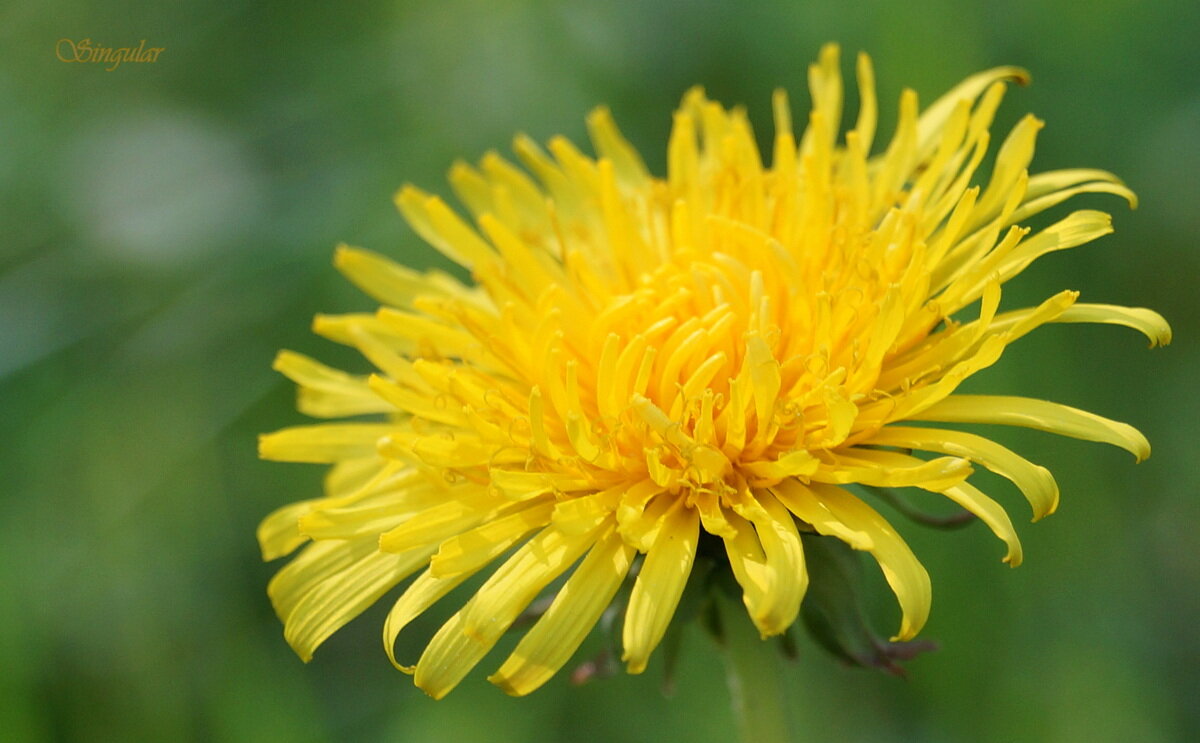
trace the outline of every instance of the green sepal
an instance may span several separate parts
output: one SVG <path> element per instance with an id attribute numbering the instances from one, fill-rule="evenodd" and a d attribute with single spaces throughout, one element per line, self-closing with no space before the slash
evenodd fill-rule
<path id="1" fill-rule="evenodd" d="M 865 612 L 861 598 L 864 588 L 860 555 L 839 539 L 807 533 L 801 534 L 810 582 L 801 610 L 802 621 L 814 639 L 831 654 L 853 665 L 882 670 L 902 677 L 906 672 L 897 662 L 911 659 L 920 653 L 937 649 L 937 644 L 926 640 L 892 642 L 874 631 Z"/>

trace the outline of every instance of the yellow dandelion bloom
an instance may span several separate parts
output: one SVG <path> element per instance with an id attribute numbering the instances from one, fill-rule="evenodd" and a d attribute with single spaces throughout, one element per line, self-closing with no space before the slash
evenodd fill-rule
<path id="1" fill-rule="evenodd" d="M 1060 494 L 1051 473 L 990 439 L 926 422 L 1016 425 L 1121 447 L 1143 460 L 1151 449 L 1132 426 L 1056 403 L 1029 398 L 956 393 L 963 380 L 996 362 L 1009 344 L 1045 323 L 1112 323 L 1136 328 L 1157 345 L 1171 340 L 1167 323 L 1151 310 L 1080 302 L 1076 291 L 1062 291 L 1034 307 L 1000 311 L 1002 286 L 1045 253 L 1078 246 L 1113 231 L 1108 214 L 1082 209 L 1035 233 L 1021 223 L 1081 192 L 1135 197 L 1113 174 L 1087 168 L 1028 174 L 1040 121 L 1028 115 L 1004 138 L 985 186 L 973 185 L 1007 81 L 1025 81 L 1024 71 L 1006 66 L 972 75 L 921 113 L 914 91 L 903 91 L 893 140 L 873 156 L 877 112 L 872 66 L 865 54 L 856 60 L 860 105 L 854 127 L 839 139 L 843 94 L 837 47 L 830 45 L 809 70 L 813 109 L 798 140 L 784 92 L 774 97 L 775 138 L 769 166 L 763 163 L 744 110 L 727 110 L 691 89 L 673 119 L 666 178 L 654 177 L 602 107 L 587 118 L 596 158 L 559 137 L 543 148 L 523 135 L 514 142 L 522 168 L 492 152 L 476 166 L 457 162 L 448 178 L 472 219 L 411 185 L 397 193 L 397 206 L 421 238 L 472 274 L 470 286 L 441 271 L 417 272 L 359 248 L 339 247 L 334 265 L 383 306 L 376 313 L 317 316 L 315 333 L 359 350 L 378 371 L 356 377 L 290 351 L 279 354 L 275 367 L 299 385 L 299 410 L 322 419 L 377 414 L 372 419 L 289 428 L 261 437 L 261 456 L 274 460 L 331 464 L 323 497 L 283 507 L 263 521 L 258 536 L 268 560 L 305 548 L 270 581 L 269 592 L 290 644 L 304 660 L 331 634 L 408 578 L 383 627 L 387 653 L 428 694 L 440 698 L 455 687 L 537 597 L 550 592 L 553 600 L 489 679 L 510 694 L 528 694 L 564 665 L 628 581 L 621 635 L 627 671 L 640 673 L 669 626 L 702 540 L 724 558 L 763 637 L 782 633 L 795 621 L 808 584 L 801 531 L 833 536 L 876 558 L 903 615 L 895 639 L 918 634 L 930 611 L 931 581 L 907 545 L 858 486 L 909 487 L 939 493 L 974 514 L 1005 543 L 1004 561 L 1019 564 L 1022 546 L 1004 508 L 968 481 L 977 466 L 1010 479 L 1029 502 L 1035 520 L 1054 511 Z M 481 571 L 488 577 L 407 666 L 393 656 L 397 633 L 450 591 Z"/>

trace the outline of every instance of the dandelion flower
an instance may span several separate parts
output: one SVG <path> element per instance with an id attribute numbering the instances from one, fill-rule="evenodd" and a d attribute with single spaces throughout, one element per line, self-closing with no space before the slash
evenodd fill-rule
<path id="1" fill-rule="evenodd" d="M 901 618 L 894 640 L 918 634 L 930 611 L 930 578 L 903 539 L 872 505 L 869 487 L 919 489 L 941 495 L 975 515 L 1004 543 L 1004 562 L 1019 564 L 1022 548 L 1006 510 L 969 481 L 979 467 L 1011 479 L 1038 518 L 1055 511 L 1060 492 L 1050 472 L 984 436 L 938 427 L 937 422 L 1014 425 L 1123 447 L 1141 461 L 1151 449 L 1131 426 L 1057 403 L 1021 397 L 957 393 L 963 380 L 995 363 L 1011 343 L 1046 323 L 1112 323 L 1138 329 L 1156 346 L 1171 339 L 1166 321 L 1151 310 L 1080 302 L 1076 291 L 1062 291 L 1034 307 L 1000 310 L 1003 285 L 1048 252 L 1076 247 L 1113 231 L 1107 213 L 1078 210 L 1036 233 L 1021 223 L 1079 193 L 1106 193 L 1136 199 L 1113 174 L 1087 168 L 1028 174 L 1040 120 L 1026 115 L 1002 141 L 985 186 L 972 185 L 990 144 L 989 127 L 1009 81 L 1025 82 L 1023 70 L 1004 66 L 969 77 L 921 113 L 914 91 L 902 92 L 894 138 L 872 155 L 878 117 L 872 67 L 865 54 L 856 60 L 860 102 L 854 127 L 839 138 L 843 93 L 837 48 L 831 44 L 809 70 L 813 111 L 797 141 L 784 92 L 773 97 L 775 136 L 769 167 L 763 162 L 744 110 L 726 110 L 693 88 L 673 118 L 665 178 L 654 177 L 602 107 L 587 119 L 597 158 L 556 137 L 545 149 L 522 135 L 514 143 L 522 168 L 494 153 L 452 167 L 448 179 L 471 218 L 410 185 L 395 197 L 402 215 L 426 242 L 471 273 L 471 284 L 440 271 L 415 271 L 358 248 L 339 247 L 334 265 L 382 306 L 377 312 L 316 317 L 315 333 L 356 349 L 376 368 L 368 377 L 354 376 L 285 350 L 274 366 L 299 385 L 299 410 L 332 421 L 263 435 L 259 450 L 266 459 L 330 464 L 323 497 L 283 507 L 263 521 L 258 536 L 268 560 L 305 548 L 270 581 L 269 593 L 291 645 L 304 660 L 331 634 L 406 580 L 383 626 L 386 652 L 426 693 L 439 698 L 453 690 L 538 596 L 550 603 L 489 679 L 511 694 L 528 694 L 564 665 L 610 605 L 620 605 L 623 661 L 630 673 L 641 673 L 672 620 L 699 547 L 719 555 L 740 587 L 747 614 L 763 637 L 783 633 L 796 619 L 808 582 L 801 531 L 831 536 L 873 556 L 898 600 Z M 394 657 L 395 638 L 416 617 L 476 573 L 487 578 L 433 636 L 413 666 Z"/>

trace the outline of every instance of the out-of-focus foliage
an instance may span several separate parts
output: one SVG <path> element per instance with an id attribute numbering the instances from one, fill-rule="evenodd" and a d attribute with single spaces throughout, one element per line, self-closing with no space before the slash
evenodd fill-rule
<path id="1" fill-rule="evenodd" d="M 943 647 L 910 663 L 910 681 L 843 668 L 806 640 L 787 677 L 799 738 L 888 741 L 1179 741 L 1200 739 L 1200 640 L 1193 627 L 1200 605 L 1198 462 L 1192 446 L 1197 410 L 1200 184 L 1200 7 L 1193 2 L 967 3 L 933 0 L 900 3 L 690 2 L 499 2 L 472 0 L 344 4 L 81 2 L 8 3 L 0 17 L 0 472 L 0 730 L 5 740 L 722 741 L 732 734 L 719 657 L 700 632 L 685 633 L 674 698 L 658 696 L 658 669 L 571 688 L 563 677 L 527 700 L 509 700 L 477 676 L 447 700 L 432 704 L 389 666 L 379 647 L 380 606 L 333 638 L 307 667 L 290 654 L 263 591 L 274 566 L 260 564 L 252 533 L 260 516 L 319 488 L 319 471 L 256 461 L 255 434 L 298 422 L 289 385 L 268 368 L 276 348 L 292 348 L 350 369 L 363 363 L 307 331 L 312 313 L 370 308 L 329 266 L 333 245 L 344 240 L 423 266 L 435 260 L 392 209 L 390 194 L 405 180 L 447 194 L 442 174 L 454 159 L 503 149 L 516 131 L 584 140 L 583 114 L 594 104 L 609 104 L 627 134 L 661 173 L 671 112 L 683 90 L 698 82 L 725 103 L 743 103 L 766 135 L 773 87 L 790 88 L 797 110 L 806 105 L 804 69 L 824 40 L 873 53 L 886 134 L 902 84 L 914 86 L 925 103 L 973 70 L 1008 62 L 1031 68 L 1035 85 L 1009 92 L 1000 123 L 1032 110 L 1045 120 L 1036 167 L 1096 166 L 1120 173 L 1143 199 L 1137 212 L 1108 197 L 1081 204 L 1113 211 L 1118 233 L 1095 244 L 1041 261 L 1013 285 L 1005 302 L 1028 304 L 1063 288 L 1081 289 L 1084 301 L 1153 306 L 1174 323 L 1176 345 L 1149 354 L 1135 333 L 1103 327 L 1047 327 L 1014 348 L 1007 363 L 983 376 L 989 391 L 1042 395 L 1138 425 L 1156 446 L 1152 459 L 1137 467 L 1121 452 L 1036 434 L 1000 433 L 1059 476 L 1064 502 L 1056 515 L 1022 532 L 1028 560 L 1018 571 L 1002 567 L 990 539 L 902 527 L 939 588 L 927 636 Z M 118 67 L 59 62 L 54 43 L 60 38 L 165 48 L 156 62 Z M 893 612 L 881 583 L 877 618 L 891 627 Z"/>

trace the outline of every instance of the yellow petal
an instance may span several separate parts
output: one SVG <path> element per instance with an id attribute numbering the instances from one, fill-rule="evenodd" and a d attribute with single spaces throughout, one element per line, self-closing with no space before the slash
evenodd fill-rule
<path id="1" fill-rule="evenodd" d="M 668 182 L 672 196 L 682 201 L 676 203 L 693 203 L 699 192 L 698 174 L 699 170 L 698 141 L 695 118 L 688 112 L 681 110 L 674 114 L 671 132 L 668 139 L 667 164 Z"/>
<path id="2" fill-rule="evenodd" d="M 484 488 L 473 488 L 455 494 L 453 499 L 434 506 L 414 516 L 394 528 L 382 533 L 378 539 L 379 549 L 386 552 L 397 553 L 425 546 L 437 547 L 442 541 L 462 533 L 492 516 L 494 509 L 502 504 Z"/>
<path id="3" fill-rule="evenodd" d="M 1121 196 L 1127 200 L 1132 208 L 1137 208 L 1137 196 L 1115 176 L 1104 171 L 1083 169 L 1072 169 L 1045 172 L 1031 176 L 1024 201 L 1008 220 L 1012 223 L 1019 223 L 1076 195 L 1084 193 L 1107 193 Z"/>
<path id="4" fill-rule="evenodd" d="M 1059 489 L 1053 475 L 1045 468 L 1032 463 L 1003 446 L 984 437 L 964 432 L 941 429 L 887 426 L 862 443 L 930 451 L 969 459 L 1010 480 L 1021 490 L 1033 509 L 1035 521 L 1055 511 L 1059 499 Z"/>
<path id="5" fill-rule="evenodd" d="M 773 421 L 774 407 L 781 387 L 780 366 L 761 336 L 754 334 L 747 341 L 746 365 L 749 369 L 752 393 L 758 428 L 756 435 L 761 435 Z"/>
<path id="6" fill-rule="evenodd" d="M 396 194 L 395 203 L 410 226 L 428 243 L 451 260 L 468 269 L 477 264 L 485 264 L 494 260 L 495 254 L 487 243 L 472 229 L 468 226 L 438 197 L 431 197 L 414 187 L 406 186 Z"/>
<path id="7" fill-rule="evenodd" d="M 327 497 L 335 498 L 351 494 L 376 478 L 386 466 L 386 462 L 374 452 L 367 456 L 341 460 L 331 466 L 327 472 L 324 482 L 324 491 Z"/>
<path id="8" fill-rule="evenodd" d="M 723 537 L 727 557 L 735 579 L 743 590 L 743 602 L 752 618 L 766 614 L 766 607 L 770 599 L 771 574 L 766 564 L 766 558 L 760 541 L 750 522 L 735 513 L 728 512 L 722 515 L 728 531 Z"/>
<path id="9" fill-rule="evenodd" d="M 309 512 L 321 499 L 311 499 L 290 504 L 276 510 L 263 519 L 257 530 L 257 537 L 264 561 L 270 561 L 289 554 L 309 539 L 299 532 L 298 525 L 300 518 Z"/>
<path id="10" fill-rule="evenodd" d="M 1014 567 L 1018 566 L 1023 558 L 1022 547 L 1009 518 L 1003 507 L 974 487 L 965 482 L 940 491 L 956 503 L 979 518 L 999 538 L 1007 544 L 1008 549 L 1003 561 Z"/>
<path id="11" fill-rule="evenodd" d="M 926 462 L 892 452 L 858 448 L 851 448 L 837 452 L 835 464 L 823 464 L 810 478 L 815 482 L 838 484 L 858 483 L 879 487 L 892 487 L 927 486 L 931 488 L 946 487 L 960 482 L 972 473 L 969 460 L 955 457 L 941 457 Z"/>
<path id="12" fill-rule="evenodd" d="M 272 367 L 299 385 L 298 409 L 306 414 L 316 417 L 336 417 L 389 412 L 390 406 L 370 390 L 365 380 L 327 366 L 300 354 L 289 351 L 280 351 Z"/>
<path id="13" fill-rule="evenodd" d="M 978 319 L 964 325 L 948 329 L 929 337 L 923 342 L 899 356 L 892 358 L 880 374 L 875 383 L 878 388 L 885 390 L 906 389 L 914 383 L 935 375 L 959 361 L 987 336 L 992 327 L 1001 296 L 999 281 L 991 281 L 985 285 L 980 304 L 980 315 Z M 924 334 L 927 329 L 922 325 L 917 332 Z"/>
<path id="14" fill-rule="evenodd" d="M 330 577 L 336 575 L 367 556 L 377 551 L 373 539 L 358 539 L 354 540 L 331 540 L 316 542 L 309 545 L 274 575 L 268 585 L 267 592 L 277 616 L 285 620 L 300 601 L 315 587 Z"/>
<path id="15" fill-rule="evenodd" d="M 1149 339 L 1151 347 L 1168 345 L 1172 339 L 1172 331 L 1166 320 L 1158 313 L 1150 309 L 1101 304 L 1075 304 L 1052 321 L 1059 323 L 1100 323 L 1122 325 L 1135 329 L 1142 333 Z"/>
<path id="16" fill-rule="evenodd" d="M 571 180 L 555 162 L 545 152 L 540 145 L 526 135 L 521 134 L 514 137 L 513 150 L 521 161 L 542 183 L 557 205 L 568 207 L 567 211 L 572 214 L 580 201 L 579 184 Z"/>
<path id="17" fill-rule="evenodd" d="M 1113 231 L 1111 215 L 1093 210 L 1079 210 L 1024 241 L 1001 262 L 996 269 L 1002 282 L 1008 280 L 1022 271 L 1032 262 L 1043 255 L 1052 252 L 1072 248 L 1094 240 Z"/>
<path id="18" fill-rule="evenodd" d="M 512 201 L 514 209 L 525 224 L 512 223 L 524 231 L 531 227 L 537 228 L 542 227 L 546 213 L 546 199 L 544 193 L 528 175 L 515 165 L 494 152 L 487 152 L 481 160 L 480 165 L 492 185 L 492 190 L 497 202 L 502 196 Z"/>
<path id="19" fill-rule="evenodd" d="M 556 270 L 556 264 L 547 258 L 545 253 L 537 250 L 510 228 L 490 214 L 485 214 L 480 217 L 480 225 L 491 242 L 497 247 L 503 260 L 511 269 L 510 274 L 520 284 L 524 286 L 531 297 L 537 297 L 549 286 L 554 284 L 561 269 Z"/>
<path id="20" fill-rule="evenodd" d="M 777 88 L 772 93 L 772 106 L 774 117 L 775 133 L 774 148 L 772 160 L 772 167 L 777 172 L 783 173 L 790 172 L 794 167 L 794 160 L 796 148 L 794 138 L 791 114 L 787 94 L 785 90 Z"/>
<path id="21" fill-rule="evenodd" d="M 876 219 L 892 206 L 898 195 L 898 191 L 911 174 L 912 168 L 916 165 L 918 152 L 917 117 L 918 104 L 916 92 L 906 88 L 901 94 L 899 108 L 899 119 L 894 135 L 884 154 L 871 162 L 874 167 L 871 200 L 875 207 L 870 217 Z"/>
<path id="22" fill-rule="evenodd" d="M 505 552 L 522 537 L 532 531 L 549 523 L 555 504 L 551 498 L 522 502 L 520 510 L 489 520 L 477 527 L 443 541 L 430 562 L 430 572 L 434 577 L 445 578 L 464 572 L 473 572 Z"/>
<path id="23" fill-rule="evenodd" d="M 762 546 L 769 583 L 765 591 L 765 602 L 751 610 L 751 617 L 763 638 L 785 632 L 795 620 L 808 585 L 808 576 L 799 534 L 792 516 L 768 490 L 755 492 L 754 500 L 762 507 L 750 516 Z"/>
<path id="24" fill-rule="evenodd" d="M 980 197 L 971 228 L 976 228 L 1000 214 L 1000 220 L 996 226 L 1001 227 L 1009 222 L 1005 213 L 1011 214 L 1023 200 L 1027 189 L 1028 167 L 1033 157 L 1037 134 L 1045 123 L 1028 113 L 1014 126 L 997 151 L 992 176 Z"/>
<path id="25" fill-rule="evenodd" d="M 460 160 L 453 163 L 449 171 L 447 178 L 460 201 L 465 204 L 476 218 L 495 211 L 492 185 L 477 169 Z"/>
<path id="26" fill-rule="evenodd" d="M 1150 445 L 1143 435 L 1130 425 L 1112 420 L 1061 404 L 1023 397 L 979 395 L 956 395 L 948 398 L 912 417 L 913 420 L 922 420 L 951 422 L 989 423 L 1020 426 L 1085 440 L 1111 444 L 1126 449 L 1140 462 L 1150 455 Z"/>
<path id="27" fill-rule="evenodd" d="M 777 460 L 750 462 L 740 466 L 739 471 L 754 478 L 759 478 L 766 481 L 775 481 L 788 477 L 809 477 L 820 467 L 820 461 L 806 450 L 793 450 L 780 455 Z"/>
<path id="28" fill-rule="evenodd" d="M 1009 339 L 1004 336 L 993 335 L 986 338 L 971 357 L 958 362 L 935 382 L 919 388 L 898 398 L 887 417 L 888 422 L 912 418 L 915 414 L 952 394 L 968 377 L 992 365 L 1000 358 Z M 869 417 L 869 413 L 864 409 L 864 417 Z"/>
<path id="29" fill-rule="evenodd" d="M 587 119 L 589 133 L 599 155 L 613 162 L 616 173 L 624 183 L 638 187 L 648 180 L 649 174 L 639 153 L 621 134 L 608 108 L 602 106 L 593 110 Z"/>
<path id="30" fill-rule="evenodd" d="M 452 690 L 483 657 L 541 590 L 564 571 L 595 542 L 595 532 L 579 536 L 567 536 L 553 527 L 548 527 L 527 542 L 487 580 L 474 597 L 437 632 L 418 661 L 414 680 L 417 686 L 435 699 L 440 699 Z"/>
<path id="31" fill-rule="evenodd" d="M 811 64 L 808 70 L 808 77 L 813 113 L 832 125 L 823 128 L 821 135 L 825 141 L 815 143 L 811 140 L 816 133 L 811 125 L 805 132 L 801 139 L 800 149 L 802 153 L 808 152 L 814 145 L 827 149 L 832 147 L 841 118 L 843 88 L 839 65 L 840 48 L 837 44 L 830 43 L 822 46 L 817 63 Z"/>
<path id="32" fill-rule="evenodd" d="M 623 660 L 627 665 L 628 672 L 636 674 L 644 671 L 650 655 L 661 640 L 678 604 L 692 567 L 698 540 L 699 519 L 694 510 L 684 507 L 682 501 L 677 501 L 665 520 L 645 558 L 630 597 L 623 629 Z"/>
<path id="33" fill-rule="evenodd" d="M 443 488 L 441 483 L 430 479 L 429 474 L 402 464 L 376 459 L 371 460 L 371 468 L 358 473 L 352 471 L 360 460 L 345 460 L 333 466 L 326 478 L 326 491 L 328 497 L 319 501 L 321 508 L 335 508 L 380 498 L 387 498 L 406 508 L 425 497 L 431 488 Z"/>
<path id="34" fill-rule="evenodd" d="M 412 582 L 396 602 L 386 618 L 383 630 L 383 641 L 386 653 L 395 668 L 409 674 L 415 673 L 415 665 L 403 665 L 395 658 L 395 642 L 400 632 L 414 619 L 472 575 L 474 573 L 466 572 L 460 573 L 449 578 L 436 578 L 427 570 Z"/>
<path id="35" fill-rule="evenodd" d="M 524 500 L 547 492 L 570 493 L 581 491 L 594 490 L 594 483 L 588 479 L 571 473 L 553 472 L 528 472 L 492 466 L 489 470 L 491 485 L 507 498 L 511 500 Z"/>
<path id="36" fill-rule="evenodd" d="M 1055 321 L 1073 305 L 1078 296 L 1078 292 L 1068 290 L 1059 293 L 1049 298 L 1036 307 L 1024 308 L 999 314 L 989 323 L 974 322 L 963 326 L 960 330 L 964 332 L 976 331 L 980 339 L 1000 335 L 1006 345 L 1014 342 L 1038 327 Z"/>
<path id="37" fill-rule="evenodd" d="M 450 469 L 499 465 L 509 465 L 525 461 L 526 457 L 524 453 L 514 448 L 499 448 L 471 433 L 448 430 L 430 435 L 417 435 L 393 428 L 391 432 L 379 441 L 379 451 L 383 456 L 410 462 L 414 458 L 432 467 Z"/>
<path id="38" fill-rule="evenodd" d="M 349 539 L 362 536 L 375 536 L 392 528 L 410 512 L 399 503 L 399 498 L 382 499 L 371 499 L 365 503 L 314 509 L 300 518 L 299 529 L 302 534 L 313 539 Z"/>
<path id="39" fill-rule="evenodd" d="M 842 489 L 831 485 L 815 484 L 811 488 L 793 480 L 781 482 L 772 489 L 782 503 L 799 518 L 813 526 L 818 533 L 838 537 L 855 549 L 869 551 L 878 562 L 885 577 L 896 596 L 902 611 L 901 627 L 893 640 L 909 640 L 918 633 L 927 620 L 931 603 L 931 586 L 928 574 L 907 545 L 886 520 L 864 502 Z"/>
<path id="40" fill-rule="evenodd" d="M 992 531 L 1008 545 L 1008 551 L 1004 560 L 1014 566 L 1020 564 L 1022 557 L 1021 545 L 1009 518 L 1004 509 L 996 502 L 966 482 L 959 482 L 948 485 L 936 482 L 915 483 L 916 487 L 943 494 L 983 521 Z M 885 453 L 900 466 L 906 464 L 912 467 L 923 461 L 915 457 L 897 453 Z"/>
<path id="41" fill-rule="evenodd" d="M 374 454 L 380 441 L 394 431 L 395 427 L 389 424 L 328 424 L 294 427 L 259 436 L 259 457 L 276 461 L 322 463 L 330 463 Z"/>
<path id="42" fill-rule="evenodd" d="M 630 496 L 634 491 L 633 487 L 627 493 L 616 513 L 619 531 L 626 540 L 641 552 L 647 552 L 652 549 L 669 516 L 677 511 L 675 507 L 681 500 L 669 494 L 662 492 L 662 488 L 651 482 L 657 489 L 638 507 L 638 499 Z"/>
<path id="43" fill-rule="evenodd" d="M 388 307 L 382 307 L 376 313 L 377 319 L 393 334 L 407 340 L 417 347 L 435 349 L 439 355 L 469 358 L 482 358 L 482 351 L 479 342 L 467 332 L 420 313 L 403 311 Z"/>
<path id="44" fill-rule="evenodd" d="M 1012 66 L 993 68 L 973 75 L 965 79 L 938 99 L 922 113 L 917 125 L 917 138 L 919 150 L 923 153 L 931 152 L 936 145 L 938 137 L 961 100 L 965 100 L 973 102 L 996 81 L 1007 80 L 1023 85 L 1028 84 L 1030 77 L 1026 70 Z"/>
<path id="45" fill-rule="evenodd" d="M 874 72 L 870 57 L 864 53 L 860 53 L 857 58 L 856 71 L 860 102 L 857 122 L 854 130 L 857 134 L 864 153 L 870 152 L 877 123 L 877 101 Z"/>
<path id="46" fill-rule="evenodd" d="M 546 612 L 522 639 L 516 648 L 496 673 L 489 677 L 490 681 L 514 696 L 525 695 L 538 688 L 563 666 L 582 642 L 608 606 L 628 573 L 635 551 L 614 531 L 594 546 L 559 592 Z"/>
<path id="47" fill-rule="evenodd" d="M 414 344 L 409 340 L 396 335 L 373 315 L 369 320 L 373 324 L 369 330 L 366 326 L 352 325 L 345 328 L 345 342 L 353 346 L 369 361 L 392 380 L 403 383 L 411 388 L 430 391 L 430 387 L 416 372 L 411 361 L 401 354 L 412 349 Z"/>
<path id="48" fill-rule="evenodd" d="M 333 265 L 365 293 L 385 304 L 397 307 L 409 307 L 417 296 L 424 294 L 443 294 L 431 279 L 434 273 L 422 273 L 401 265 L 373 252 L 341 244 L 336 248 Z M 446 274 L 440 274 L 440 281 L 457 281 Z"/>
<path id="49" fill-rule="evenodd" d="M 393 412 L 397 410 L 432 421 L 462 428 L 468 427 L 461 402 L 451 399 L 444 395 L 432 396 L 416 392 L 377 375 L 371 375 L 368 381 L 369 388 L 378 400 L 386 402 Z"/>
<path id="50" fill-rule="evenodd" d="M 432 549 L 401 555 L 373 552 L 312 588 L 295 606 L 285 619 L 285 638 L 303 660 L 310 660 L 314 651 L 325 639 L 377 601 L 386 592 L 418 569 L 427 561 Z"/>
<path id="51" fill-rule="evenodd" d="M 1076 168 L 1048 171 L 1035 174 L 1030 177 L 1027 195 L 1030 199 L 1037 199 L 1080 184 L 1096 182 L 1124 186 L 1123 181 L 1115 175 L 1105 170 Z M 1137 206 L 1132 201 L 1130 206 Z"/>
<path id="52" fill-rule="evenodd" d="M 339 315 L 319 314 L 314 317 L 312 325 L 313 332 L 322 337 L 344 345 L 359 346 L 359 336 L 364 334 L 383 344 L 395 353 L 408 352 L 413 349 L 413 344 L 408 338 L 397 333 L 390 327 L 381 322 L 374 314 L 362 313 L 348 313 Z"/>
<path id="53" fill-rule="evenodd" d="M 568 534 L 581 534 L 591 529 L 602 521 L 610 518 L 619 504 L 621 498 L 629 489 L 627 485 L 621 484 L 610 488 L 590 494 L 560 499 L 554 505 L 552 517 L 554 524 Z"/>

